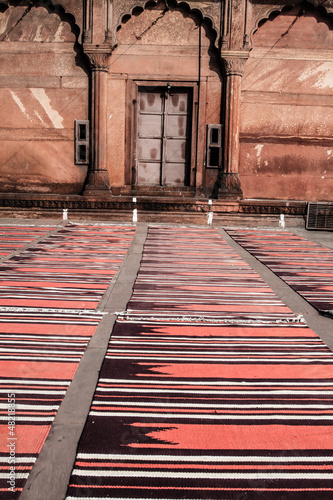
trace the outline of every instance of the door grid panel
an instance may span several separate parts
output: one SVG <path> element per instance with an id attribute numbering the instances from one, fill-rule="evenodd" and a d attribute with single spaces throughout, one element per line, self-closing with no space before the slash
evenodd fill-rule
<path id="1" fill-rule="evenodd" d="M 137 146 L 137 185 L 184 186 L 189 185 L 190 173 L 189 164 L 190 124 L 190 91 L 186 89 L 177 89 L 173 88 L 170 92 L 165 88 L 144 89 L 139 89 L 138 129 Z"/>

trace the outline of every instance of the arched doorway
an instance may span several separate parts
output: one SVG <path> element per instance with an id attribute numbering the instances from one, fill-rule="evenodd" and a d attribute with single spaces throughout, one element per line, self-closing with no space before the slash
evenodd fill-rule
<path id="1" fill-rule="evenodd" d="M 189 8 L 169 2 L 168 9 L 164 1 L 132 11 L 132 16 L 123 17 L 117 33 L 117 46 L 110 57 L 109 88 L 110 111 L 117 98 L 117 118 L 113 112 L 108 125 L 109 149 L 108 160 L 113 186 L 129 186 L 137 188 L 154 187 L 160 189 L 168 188 L 203 189 L 205 185 L 215 183 L 216 173 L 205 171 L 206 137 L 207 122 L 220 123 L 222 86 L 219 57 L 213 44 L 216 34 L 200 14 L 191 12 Z M 111 143 L 124 144 L 123 157 L 119 151 L 112 150 Z M 123 172 L 118 165 L 122 159 L 124 166 Z M 121 122 L 122 117 L 125 128 Z"/>

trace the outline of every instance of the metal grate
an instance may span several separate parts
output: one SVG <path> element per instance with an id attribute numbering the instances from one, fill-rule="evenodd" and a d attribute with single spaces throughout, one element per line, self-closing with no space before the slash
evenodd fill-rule
<path id="1" fill-rule="evenodd" d="M 319 203 L 309 202 L 307 208 L 306 229 L 327 230 L 333 230 L 333 203 Z"/>

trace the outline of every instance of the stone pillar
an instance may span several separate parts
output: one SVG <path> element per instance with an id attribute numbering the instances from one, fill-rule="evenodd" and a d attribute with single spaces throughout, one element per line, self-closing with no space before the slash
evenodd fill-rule
<path id="1" fill-rule="evenodd" d="M 111 53 L 111 48 L 108 46 L 86 46 L 83 47 L 87 56 L 88 56 L 91 68 L 91 107 L 91 164 L 89 169 L 87 183 L 84 191 L 84 195 L 99 196 L 107 195 L 111 193 L 108 174 L 106 158 L 107 122 L 107 83 L 109 64 L 109 60 Z"/>
<path id="2" fill-rule="evenodd" d="M 225 71 L 225 111 L 224 134 L 223 170 L 220 174 L 219 191 L 219 195 L 222 197 L 230 196 L 234 199 L 242 199 L 242 193 L 239 176 L 239 160 L 240 146 L 239 142 L 240 122 L 241 87 L 244 68 L 245 63 L 248 58 L 248 51 L 238 51 L 222 50 L 221 55 Z"/>

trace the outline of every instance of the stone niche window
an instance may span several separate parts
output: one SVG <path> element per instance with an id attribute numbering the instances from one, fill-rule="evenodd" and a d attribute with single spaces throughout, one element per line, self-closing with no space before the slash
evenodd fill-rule
<path id="1" fill-rule="evenodd" d="M 207 124 L 207 137 L 206 160 L 206 168 L 216 168 L 220 167 L 222 159 L 222 124 Z"/>
<path id="2" fill-rule="evenodd" d="M 80 165 L 81 164 L 89 164 L 89 120 L 75 120 L 75 163 Z"/>

